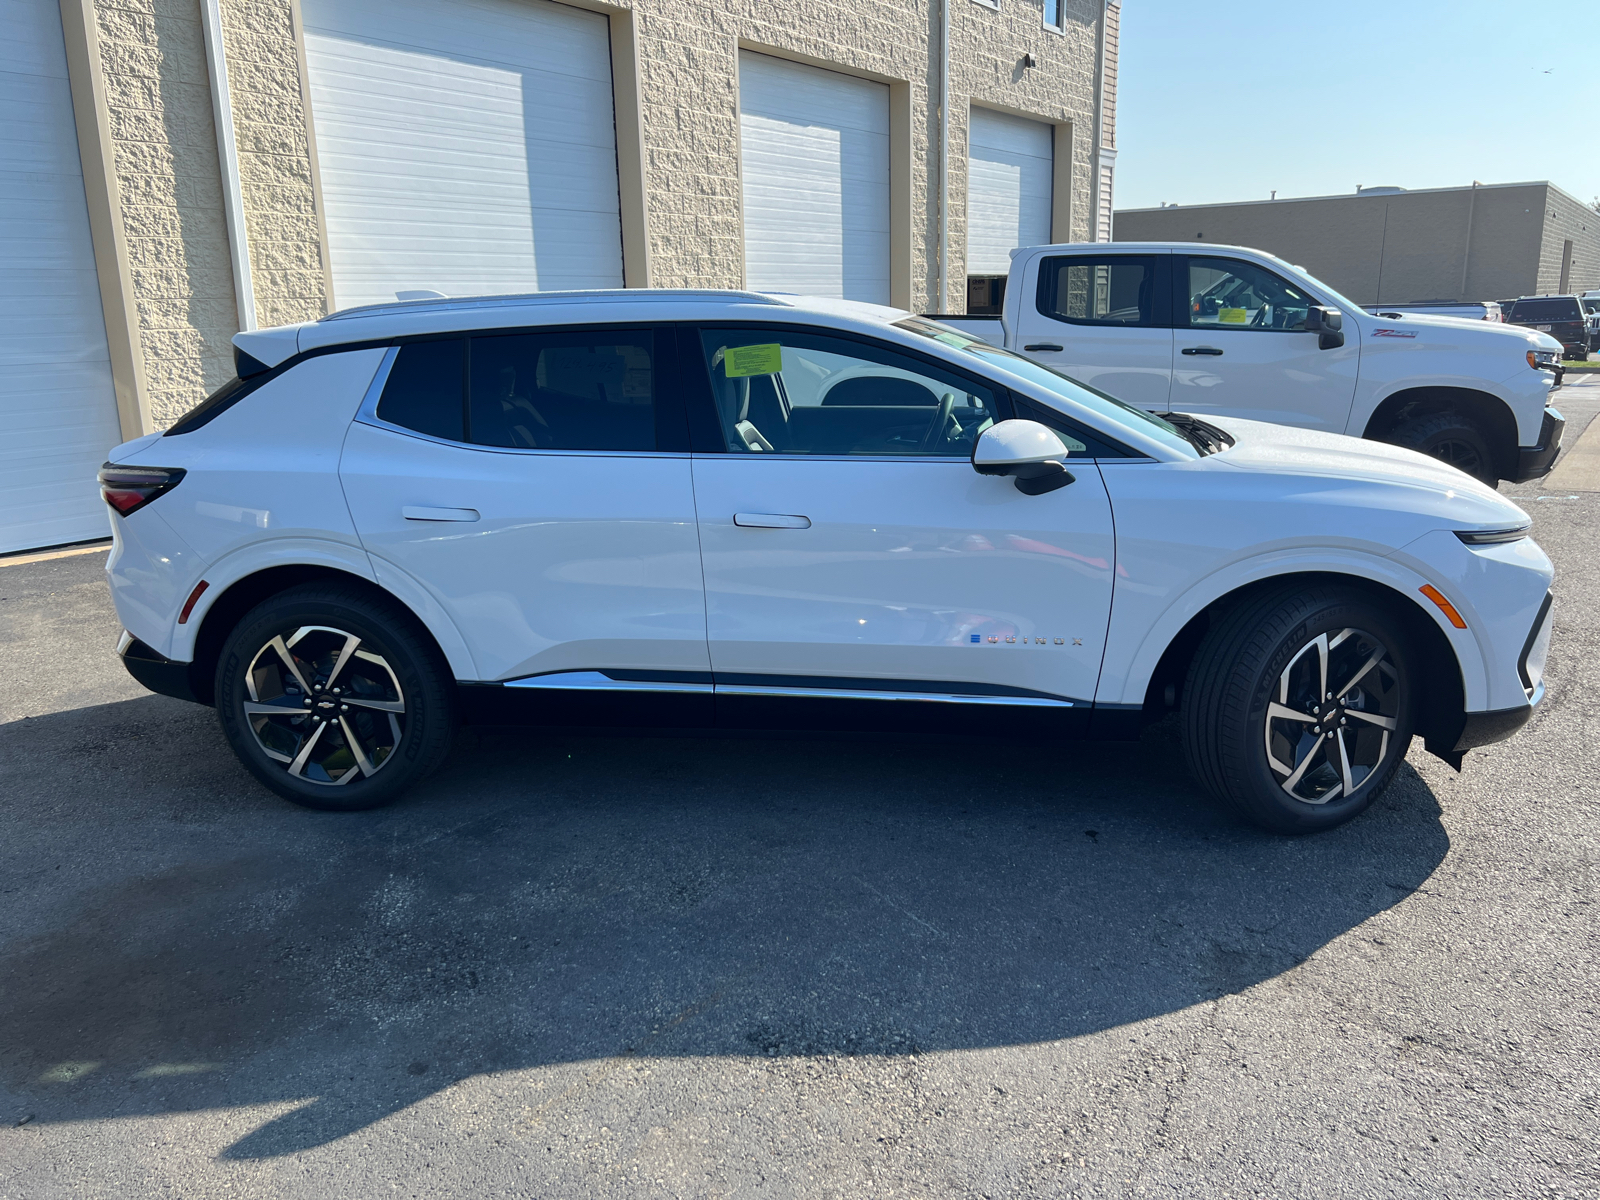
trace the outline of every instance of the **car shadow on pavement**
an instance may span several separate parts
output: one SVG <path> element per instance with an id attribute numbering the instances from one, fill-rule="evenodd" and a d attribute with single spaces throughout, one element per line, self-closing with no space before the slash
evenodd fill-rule
<path id="1" fill-rule="evenodd" d="M 468 735 L 447 768 L 390 810 L 344 815 L 299 811 L 255 786 L 228 754 L 209 711 L 151 696 L 0 725 L 2 865 L 29 902 L 0 949 L 0 1090 L 44 1123 L 298 1101 L 222 1153 L 262 1159 L 329 1143 L 473 1075 L 646 1056 L 909 1055 L 1071 1038 L 1184 1008 L 1270 981 L 1421 886 L 1449 848 L 1433 793 L 1409 766 L 1369 814 L 1330 835 L 1288 840 L 1254 832 L 1210 804 L 1189 780 L 1170 730 L 1156 726 L 1138 745 L 1038 744 L 1036 740 L 671 740 L 488 731 Z M 536 1108 L 553 1084 L 536 1073 L 507 1079 Z"/>

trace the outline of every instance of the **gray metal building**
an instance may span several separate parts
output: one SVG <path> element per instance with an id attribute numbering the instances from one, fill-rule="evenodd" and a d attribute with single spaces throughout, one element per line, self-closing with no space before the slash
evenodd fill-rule
<path id="1" fill-rule="evenodd" d="M 1366 188 L 1349 195 L 1115 211 L 1115 241 L 1192 241 L 1249 246 L 1267 251 L 1301 266 L 1360 304 L 1497 299 L 1600 288 L 1600 213 L 1547 181 L 1436 189 Z"/>

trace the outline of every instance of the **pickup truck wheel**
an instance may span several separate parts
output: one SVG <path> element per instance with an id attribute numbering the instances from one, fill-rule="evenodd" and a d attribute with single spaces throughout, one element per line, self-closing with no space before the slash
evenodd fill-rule
<path id="1" fill-rule="evenodd" d="M 1492 488 L 1497 486 L 1499 477 L 1487 439 L 1472 420 L 1452 411 L 1448 411 L 1416 418 L 1401 424 L 1389 432 L 1382 440 L 1440 459 L 1470 475 Z"/>
<path id="2" fill-rule="evenodd" d="M 1186 755 L 1194 775 L 1211 794 L 1263 829 L 1291 835 L 1331 829 L 1358 815 L 1389 785 L 1408 748 L 1413 730 L 1414 680 L 1404 626 L 1364 593 L 1332 584 L 1270 590 L 1235 608 L 1212 627 L 1196 652 L 1184 691 L 1182 726 Z"/>
<path id="3" fill-rule="evenodd" d="M 235 754 L 259 781 L 291 802 L 313 809 L 352 811 L 386 805 L 437 767 L 451 746 L 455 723 L 454 685 L 442 656 L 408 613 L 354 588 L 312 583 L 269 598 L 245 615 L 226 640 L 217 669 L 215 695 L 221 727 Z"/>

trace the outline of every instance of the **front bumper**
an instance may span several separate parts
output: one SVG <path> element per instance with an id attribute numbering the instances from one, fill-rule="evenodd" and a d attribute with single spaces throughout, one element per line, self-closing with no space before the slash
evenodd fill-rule
<path id="1" fill-rule="evenodd" d="M 1540 477 L 1548 472 L 1559 452 L 1564 430 L 1564 416 L 1554 408 L 1545 408 L 1538 444 L 1531 447 L 1519 447 L 1517 467 L 1509 482 L 1520 483 Z"/>
<path id="2" fill-rule="evenodd" d="M 117 651 L 130 675 L 143 686 L 153 692 L 192 702 L 201 703 L 193 690 L 190 674 L 192 664 L 169 660 L 158 654 L 147 645 L 124 630 L 118 643 Z"/>

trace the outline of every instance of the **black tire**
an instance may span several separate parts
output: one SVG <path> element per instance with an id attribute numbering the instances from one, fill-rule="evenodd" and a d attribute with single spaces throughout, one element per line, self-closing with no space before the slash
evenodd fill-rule
<path id="1" fill-rule="evenodd" d="M 1236 605 L 1213 624 L 1198 648 L 1185 685 L 1182 718 L 1185 753 L 1192 772 L 1209 793 L 1261 828 L 1288 835 L 1333 829 L 1361 813 L 1389 785 L 1408 748 L 1414 727 L 1414 675 L 1405 625 L 1365 592 L 1330 583 L 1266 590 Z M 1345 694 L 1348 704 L 1318 700 L 1314 717 L 1307 684 L 1314 690 L 1339 687 L 1341 673 L 1357 676 Z M 1326 636 L 1329 647 L 1326 685 L 1316 683 L 1322 659 L 1317 639 Z M 1355 672 L 1381 649 L 1387 655 L 1362 675 Z M 1282 768 L 1304 768 L 1287 776 L 1273 766 L 1269 745 Z M 1286 719 L 1273 715 L 1290 707 L 1304 719 Z M 1392 729 L 1381 727 L 1373 717 L 1394 723 Z M 1343 767 L 1353 785 L 1346 794 Z"/>
<path id="2" fill-rule="evenodd" d="M 1453 411 L 1448 411 L 1411 419 L 1394 428 L 1383 440 L 1447 462 L 1492 488 L 1498 485 L 1499 475 L 1489 441 L 1473 420 Z"/>
<path id="3" fill-rule="evenodd" d="M 267 787 L 296 804 L 320 810 L 353 811 L 387 805 L 438 767 L 450 749 L 456 723 L 456 699 L 453 679 L 440 651 L 414 617 L 397 604 L 353 585 L 309 584 L 272 596 L 247 613 L 226 639 L 216 671 L 216 705 L 223 732 L 242 763 Z"/>

